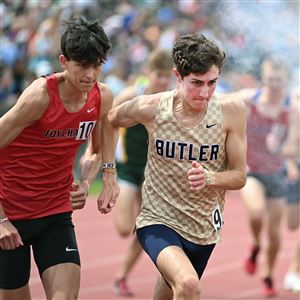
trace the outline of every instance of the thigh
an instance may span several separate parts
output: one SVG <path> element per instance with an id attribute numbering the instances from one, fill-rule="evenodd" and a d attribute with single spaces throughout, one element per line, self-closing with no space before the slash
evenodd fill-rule
<path id="1" fill-rule="evenodd" d="M 0 250 L 0 289 L 7 289 L 11 290 L 20 288 L 28 284 L 29 279 L 30 275 L 30 245 L 25 245 L 17 248 L 13 250 Z"/>
<path id="2" fill-rule="evenodd" d="M 73 263 L 63 263 L 48 268 L 43 272 L 42 277 L 42 282 L 46 293 L 47 299 L 65 299 L 70 300 L 77 299 L 80 285 L 80 267 Z"/>
<path id="3" fill-rule="evenodd" d="M 199 245 L 192 242 L 186 240 L 182 238 L 183 249 L 186 254 L 191 262 L 196 271 L 198 275 L 198 276 L 200 280 L 206 267 L 209 259 L 212 253 L 215 246 L 215 244 L 205 245 Z"/>
<path id="4" fill-rule="evenodd" d="M 32 245 L 34 257 L 41 276 L 46 269 L 59 264 L 68 263 L 72 263 L 76 265 L 80 266 L 80 260 L 78 248 L 74 230 L 74 226 L 72 222 L 71 213 L 62 214 L 51 216 L 46 227 L 44 229 L 41 235 L 36 239 Z"/>
<path id="5" fill-rule="evenodd" d="M 182 245 L 178 234 L 172 229 L 164 225 L 160 224 L 151 225 L 147 226 L 137 229 L 137 237 L 142 247 L 145 251 L 150 257 L 152 261 L 156 264 L 157 262 L 157 258 L 161 251 L 166 248 L 170 246 L 176 246 L 182 249 Z"/>
<path id="6" fill-rule="evenodd" d="M 176 282 L 185 276 L 191 275 L 197 278 L 197 274 L 191 262 L 183 250 L 183 246 L 181 242 L 180 237 L 174 230 L 164 225 L 152 225 L 141 228 L 137 230 L 137 236 L 144 250 L 155 264 L 162 275 L 170 286 L 174 286 Z"/>
<path id="7" fill-rule="evenodd" d="M 246 184 L 244 187 L 241 191 L 241 196 L 247 210 L 250 215 L 255 212 L 262 212 L 265 208 L 266 201 L 265 196 L 265 191 L 263 183 L 257 178 L 253 176 L 249 176 L 248 175 Z"/>
<path id="8" fill-rule="evenodd" d="M 116 202 L 116 205 L 114 209 L 114 216 L 116 225 L 118 230 L 122 233 L 126 233 L 128 234 L 133 232 L 135 221 L 137 215 L 140 202 L 140 187 L 137 186 L 123 180 L 119 181 L 120 193 Z"/>

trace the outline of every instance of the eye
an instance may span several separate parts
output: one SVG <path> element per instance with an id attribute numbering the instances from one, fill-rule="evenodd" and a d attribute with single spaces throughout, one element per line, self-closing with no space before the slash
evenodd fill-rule
<path id="1" fill-rule="evenodd" d="M 202 82 L 200 81 L 195 81 L 191 83 L 196 86 L 201 86 Z"/>

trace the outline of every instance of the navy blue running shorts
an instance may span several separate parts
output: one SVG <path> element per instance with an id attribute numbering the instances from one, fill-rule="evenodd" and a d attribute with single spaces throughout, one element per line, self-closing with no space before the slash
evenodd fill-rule
<path id="1" fill-rule="evenodd" d="M 80 266 L 80 259 L 72 219 L 71 212 L 69 212 L 28 220 L 10 221 L 17 229 L 22 239 L 24 245 L 13 250 L 0 250 L 0 288 L 5 289 L 16 289 L 24 286 L 29 282 L 31 259 L 31 246 L 33 251 L 34 259 L 38 268 L 40 275 L 48 268 L 55 265 L 63 263 L 73 263 Z"/>
<path id="2" fill-rule="evenodd" d="M 191 262 L 198 275 L 199 279 L 200 279 L 204 271 L 211 254 L 216 244 L 204 245 L 199 245 L 189 241 L 184 238 L 172 229 L 164 225 L 160 224 L 146 226 L 136 230 L 139 242 L 145 251 L 150 257 L 153 262 L 157 265 L 157 258 L 160 252 L 165 248 L 169 246 L 177 246 L 181 248 L 185 253 Z"/>

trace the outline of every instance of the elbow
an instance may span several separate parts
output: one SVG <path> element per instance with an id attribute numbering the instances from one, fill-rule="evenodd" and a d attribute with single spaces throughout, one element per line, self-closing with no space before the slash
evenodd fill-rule
<path id="1" fill-rule="evenodd" d="M 242 172 L 239 179 L 239 189 L 241 189 L 245 186 L 247 181 L 247 177 L 246 172 Z"/>
<path id="2" fill-rule="evenodd" d="M 117 127 L 115 123 L 116 123 L 116 121 L 114 109 L 112 109 L 108 112 L 107 117 L 108 121 L 115 127 Z"/>

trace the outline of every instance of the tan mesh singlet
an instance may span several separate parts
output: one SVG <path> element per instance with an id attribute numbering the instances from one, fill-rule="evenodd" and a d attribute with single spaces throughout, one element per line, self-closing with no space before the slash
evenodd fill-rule
<path id="1" fill-rule="evenodd" d="M 173 90 L 164 94 L 159 105 L 152 134 L 149 138 L 148 159 L 145 174 L 145 181 L 143 185 L 143 199 L 141 212 L 137 219 L 137 228 L 155 224 L 163 224 L 173 229 L 189 241 L 202 245 L 220 242 L 220 232 L 213 226 L 213 212 L 218 206 L 223 212 L 225 191 L 207 186 L 199 192 L 191 192 L 187 178 L 187 172 L 191 167 L 192 161 L 196 159 L 206 168 L 213 171 L 224 171 L 227 166 L 225 151 L 225 141 L 226 135 L 223 129 L 221 109 L 221 105 L 215 97 L 211 98 L 206 115 L 201 124 L 193 128 L 188 129 L 179 124 L 173 114 Z"/>

